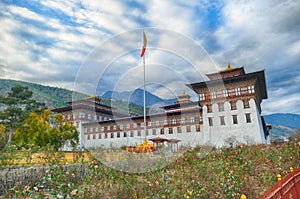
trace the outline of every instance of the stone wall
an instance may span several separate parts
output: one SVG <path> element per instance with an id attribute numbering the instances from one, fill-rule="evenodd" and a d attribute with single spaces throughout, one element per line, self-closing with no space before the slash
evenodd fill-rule
<path id="1" fill-rule="evenodd" d="M 12 168 L 0 169 L 0 196 L 5 194 L 10 189 L 14 187 L 19 184 L 25 185 L 29 184 L 31 185 L 40 182 L 41 180 L 45 175 L 47 171 L 55 169 L 61 169 L 63 166 L 63 169 L 69 170 L 73 170 L 75 173 L 78 179 L 85 176 L 88 172 L 88 168 L 87 164 L 83 163 L 79 163 L 75 164 L 66 165 L 54 166 L 36 166 L 28 167 Z"/>

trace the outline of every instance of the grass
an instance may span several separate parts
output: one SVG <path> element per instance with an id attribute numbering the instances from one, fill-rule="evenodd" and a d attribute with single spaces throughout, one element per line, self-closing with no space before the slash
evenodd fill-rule
<path id="1" fill-rule="evenodd" d="M 95 159 L 91 158 L 88 162 L 89 173 L 80 179 L 76 178 L 77 174 L 61 165 L 61 169 L 50 170 L 37 184 L 29 184 L 25 182 L 18 183 L 15 187 L 7 192 L 5 198 L 116 198 L 205 198 L 240 198 L 241 194 L 245 194 L 249 198 L 255 198 L 262 194 L 271 186 L 277 182 L 276 175 L 279 174 L 283 177 L 288 174 L 290 166 L 296 169 L 300 167 L 300 152 L 298 143 L 285 143 L 280 145 L 268 145 L 240 146 L 236 148 L 229 148 L 217 149 L 209 147 L 199 147 L 188 150 L 179 158 L 165 167 L 151 172 L 136 174 L 125 173 L 108 167 Z M 130 165 L 135 168 L 138 165 Z"/>

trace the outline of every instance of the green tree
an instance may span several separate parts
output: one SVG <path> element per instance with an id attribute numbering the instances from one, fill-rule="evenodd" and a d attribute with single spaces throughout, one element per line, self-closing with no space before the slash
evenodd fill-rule
<path id="1" fill-rule="evenodd" d="M 30 112 L 36 112 L 41 113 L 46 108 L 44 104 L 31 99 L 33 94 L 32 92 L 28 90 L 28 87 L 22 86 L 17 85 L 17 86 L 12 87 L 11 90 L 6 97 L 1 97 L 0 95 L 0 103 L 4 108 L 4 109 L 0 114 L 0 122 L 10 128 L 10 131 L 8 139 L 9 144 L 12 140 L 13 134 L 16 127 L 21 127 L 25 119 L 29 116 Z"/>
<path id="2" fill-rule="evenodd" d="M 16 134 L 16 140 L 21 143 L 26 144 L 33 144 L 37 146 L 44 147 L 48 145 L 52 146 L 56 152 L 65 145 L 69 143 L 72 147 L 76 147 L 79 140 L 78 136 L 79 134 L 76 127 L 70 123 L 66 123 L 62 122 L 62 115 L 58 114 L 54 116 L 55 125 L 51 125 L 50 121 L 51 111 L 49 110 L 45 110 L 44 113 L 40 114 L 32 112 L 29 117 L 24 123 L 23 127 L 22 132 L 18 131 Z"/>

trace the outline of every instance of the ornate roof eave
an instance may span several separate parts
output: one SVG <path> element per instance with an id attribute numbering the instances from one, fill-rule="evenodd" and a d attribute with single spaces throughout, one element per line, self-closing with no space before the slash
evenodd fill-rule
<path id="1" fill-rule="evenodd" d="M 265 77 L 264 72 L 264 70 L 263 70 L 255 72 L 251 73 L 249 73 L 244 75 L 231 77 L 224 79 L 212 80 L 205 82 L 201 82 L 189 84 L 186 84 L 186 86 L 193 90 L 197 93 L 197 90 L 200 89 L 206 88 L 209 89 L 210 87 L 217 86 L 224 84 L 240 81 L 244 81 L 248 79 L 256 79 L 262 92 L 261 93 L 261 97 L 262 99 L 266 99 L 268 98 L 267 94 Z"/>

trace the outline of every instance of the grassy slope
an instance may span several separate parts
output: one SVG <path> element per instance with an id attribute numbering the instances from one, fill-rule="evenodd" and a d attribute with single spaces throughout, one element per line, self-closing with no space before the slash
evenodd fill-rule
<path id="1" fill-rule="evenodd" d="M 72 97 L 74 97 L 77 99 L 81 99 L 85 97 L 86 97 L 86 95 L 61 88 L 47 86 L 43 86 L 43 85 L 26 82 L 13 80 L 0 79 L 0 95 L 4 96 L 9 92 L 10 92 L 11 87 L 18 85 L 25 86 L 27 86 L 33 93 L 33 98 L 38 101 L 43 102 L 47 105 L 47 107 L 51 109 L 60 107 L 65 106 L 67 106 L 65 102 L 72 101 Z"/>
<path id="2" fill-rule="evenodd" d="M 44 102 L 47 106 L 47 107 L 51 109 L 60 107 L 67 106 L 66 102 L 72 101 L 72 97 L 75 99 L 81 99 L 87 97 L 87 95 L 81 93 L 73 92 L 69 90 L 61 88 L 47 86 L 43 86 L 43 85 L 26 82 L 21 81 L 11 80 L 0 79 L 0 95 L 5 96 L 10 92 L 11 87 L 18 85 L 27 86 L 33 93 L 33 98 L 40 102 Z M 118 111 L 122 113 L 128 113 L 128 104 L 119 100 L 115 100 L 111 102 L 110 100 L 103 100 L 103 104 L 107 105 L 111 105 L 113 107 Z M 129 104 L 129 108 L 130 112 L 134 112 L 143 115 L 143 109 L 141 106 L 133 104 Z"/>
<path id="3" fill-rule="evenodd" d="M 219 149 L 204 147 L 186 151 L 179 159 L 162 169 L 151 172 L 140 174 L 129 174 L 112 169 L 97 160 L 88 161 L 89 174 L 78 181 L 72 176 L 74 171 L 66 171 L 64 165 L 60 166 L 62 171 L 57 173 L 50 171 L 51 178 L 44 177 L 53 185 L 48 189 L 43 188 L 41 193 L 33 190 L 33 186 L 38 187 L 40 184 L 32 185 L 24 183 L 20 186 L 17 186 L 11 194 L 15 196 L 19 194 L 22 198 L 27 195 L 36 196 L 40 193 L 53 196 L 49 198 L 55 198 L 58 192 L 65 196 L 74 194 L 72 198 L 225 198 L 229 199 L 240 198 L 241 194 L 245 194 L 249 198 L 255 198 L 265 192 L 270 186 L 274 185 L 277 181 L 276 175 L 281 173 L 282 177 L 288 174 L 290 167 L 300 168 L 300 156 L 299 145 L 295 143 L 286 143 L 277 146 L 267 145 L 244 146 L 235 148 Z M 22 192 L 27 184 L 30 190 L 27 192 Z M 62 185 L 69 184 L 67 188 L 62 189 Z M 144 165 L 130 165 L 135 167 Z"/>

